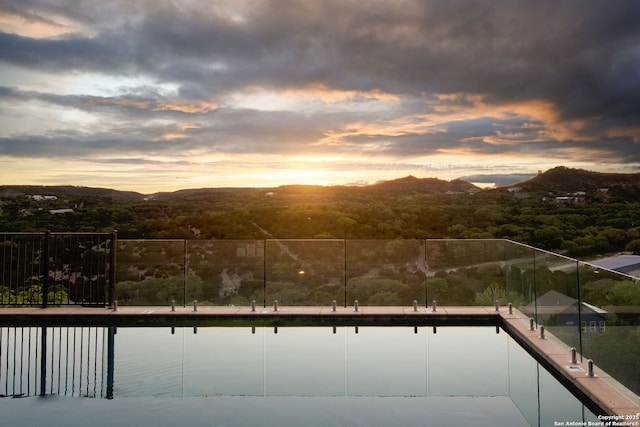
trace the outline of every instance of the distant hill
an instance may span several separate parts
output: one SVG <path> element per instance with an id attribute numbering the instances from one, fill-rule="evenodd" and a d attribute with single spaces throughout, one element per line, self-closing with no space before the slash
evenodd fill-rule
<path id="1" fill-rule="evenodd" d="M 222 187 L 216 188 L 184 189 L 171 192 L 159 192 L 145 196 L 147 200 L 158 200 L 181 199 L 193 199 L 214 197 L 224 195 L 243 194 L 260 190 L 269 191 L 264 189 L 248 188 Z"/>
<path id="2" fill-rule="evenodd" d="M 285 195 L 305 194 L 309 196 L 315 195 L 319 197 L 328 195 L 349 194 L 403 195 L 456 193 L 474 191 L 480 191 L 480 189 L 467 181 L 457 179 L 450 181 L 441 180 L 436 178 L 418 178 L 410 176 L 383 182 L 367 186 L 326 186 L 304 185 L 287 185 L 275 188 L 213 188 L 185 189 L 172 192 L 162 192 L 146 195 L 140 193 L 128 191 L 120 191 L 112 189 L 75 186 L 46 186 L 24 185 L 10 185 L 0 186 L 0 197 L 14 197 L 22 195 L 51 195 L 62 196 L 66 195 L 107 197 L 124 199 L 133 201 L 152 200 L 193 199 L 208 198 L 226 196 L 240 196 L 255 193 L 263 194 L 269 192 Z"/>
<path id="3" fill-rule="evenodd" d="M 10 198 L 22 195 L 63 195 L 106 197 L 133 201 L 154 200 L 205 199 L 222 198 L 233 201 L 248 195 L 262 195 L 274 193 L 278 197 L 303 197 L 311 200 L 330 202 L 334 197 L 355 196 L 359 198 L 373 196 L 387 196 L 409 197 L 420 195 L 432 195 L 483 192 L 518 187 L 530 192 L 550 192 L 558 194 L 580 192 L 595 193 L 598 189 L 607 188 L 610 195 L 620 196 L 630 200 L 637 200 L 640 196 L 640 173 L 631 174 L 603 173 L 564 167 L 556 167 L 525 181 L 510 186 L 493 189 L 483 190 L 469 182 L 461 179 L 448 181 L 435 178 L 419 178 L 412 176 L 380 182 L 372 185 L 362 186 L 340 186 L 286 185 L 274 188 L 228 188 L 224 187 L 216 188 L 185 189 L 172 192 L 161 192 L 147 195 L 130 191 L 122 191 L 106 188 L 71 186 L 0 185 L 0 197 Z"/>
<path id="4" fill-rule="evenodd" d="M 466 181 L 460 179 L 456 179 L 451 181 L 447 181 L 436 178 L 417 178 L 413 176 L 408 176 L 403 178 L 386 181 L 369 186 L 359 188 L 365 188 L 372 191 L 396 193 L 405 193 L 406 195 L 417 194 L 434 194 L 457 193 L 480 191 L 480 188 Z"/>
<path id="5" fill-rule="evenodd" d="M 582 191 L 590 193 L 596 192 L 599 189 L 609 189 L 610 193 L 619 195 L 640 194 L 640 173 L 631 174 L 609 173 L 603 173 L 564 167 L 556 167 L 538 175 L 531 179 L 514 185 L 509 187 L 520 187 L 528 191 L 544 191 L 560 193 L 570 193 Z"/>
<path id="6" fill-rule="evenodd" d="M 149 198 L 154 199 L 163 199 L 208 197 L 233 194 L 270 193 L 281 196 L 289 196 L 304 195 L 308 197 L 324 198 L 345 195 L 365 195 L 369 194 L 380 196 L 411 196 L 421 194 L 435 194 L 458 193 L 480 191 L 480 188 L 466 181 L 458 179 L 450 181 L 442 180 L 435 178 L 419 178 L 408 176 L 403 178 L 386 181 L 366 186 L 344 186 L 340 185 L 332 186 L 306 185 L 286 185 L 274 188 L 209 188 L 186 190 L 155 194 Z"/>
<path id="7" fill-rule="evenodd" d="M 104 197 L 125 199 L 133 201 L 138 200 L 144 200 L 145 196 L 140 193 L 129 191 L 122 191 L 105 188 L 99 188 L 76 186 L 49 186 L 27 185 L 4 185 L 0 187 L 0 197 L 15 197 L 23 195 L 46 195 L 65 196 L 63 195 Z"/>

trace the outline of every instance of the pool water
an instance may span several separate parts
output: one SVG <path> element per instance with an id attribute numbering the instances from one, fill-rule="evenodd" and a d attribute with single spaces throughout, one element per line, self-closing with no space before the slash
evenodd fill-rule
<path id="1" fill-rule="evenodd" d="M 594 421 L 598 419 L 504 332 L 493 327 L 327 327 L 235 327 L 165 328 L 0 328 L 0 394 L 10 396 L 0 400 L 3 425 L 100 425 L 211 426 L 438 426 L 553 425 L 557 421 Z"/>

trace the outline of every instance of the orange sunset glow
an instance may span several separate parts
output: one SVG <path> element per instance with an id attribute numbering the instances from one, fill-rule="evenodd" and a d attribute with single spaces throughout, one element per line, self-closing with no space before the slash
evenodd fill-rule
<path id="1" fill-rule="evenodd" d="M 640 28 L 627 17 L 640 15 L 637 2 L 574 1 L 555 3 L 411 0 L 400 5 L 389 1 L 291 2 L 284 9 L 272 0 L 226 2 L 194 1 L 128 1 L 89 2 L 32 0 L 0 3 L 0 151 L 0 184 L 76 185 L 114 188 L 149 193 L 199 187 L 272 187 L 290 184 L 363 185 L 410 175 L 450 180 L 460 178 L 489 185 L 507 185 L 559 165 L 597 171 L 634 173 L 640 171 L 640 53 Z"/>

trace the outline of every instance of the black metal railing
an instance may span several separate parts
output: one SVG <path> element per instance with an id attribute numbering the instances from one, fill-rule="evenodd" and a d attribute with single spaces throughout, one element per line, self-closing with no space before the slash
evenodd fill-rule
<path id="1" fill-rule="evenodd" d="M 19 397 L 55 395 L 112 399 L 113 395 L 114 337 L 116 328 L 94 327 L 0 327 L 0 397 Z"/>
<path id="2" fill-rule="evenodd" d="M 115 253 L 113 249 L 117 240 L 117 233 L 60 233 L 47 231 L 43 233 L 0 233 L 0 305 L 23 306 L 37 306 L 45 308 L 51 305 L 90 305 L 105 306 L 111 304 L 114 298 L 115 272 Z"/>

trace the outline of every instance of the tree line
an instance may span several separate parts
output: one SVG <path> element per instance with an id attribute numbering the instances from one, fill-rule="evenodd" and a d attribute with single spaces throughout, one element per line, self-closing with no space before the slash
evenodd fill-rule
<path id="1" fill-rule="evenodd" d="M 631 199 L 590 197 L 583 203 L 558 203 L 541 192 L 522 199 L 504 190 L 487 190 L 473 194 L 413 194 L 400 191 L 394 194 L 374 192 L 366 188 L 293 186 L 279 188 L 272 192 L 261 189 L 244 189 L 201 195 L 145 200 L 87 195 L 66 195 L 54 201 L 35 201 L 24 195 L 1 198 L 0 230 L 7 232 L 54 231 L 87 232 L 109 232 L 116 229 L 122 238 L 142 239 L 176 238 L 189 239 L 339 238 L 343 239 L 504 238 L 577 257 L 625 250 L 640 254 L 640 201 Z M 50 213 L 55 209 L 72 209 L 65 213 Z"/>

